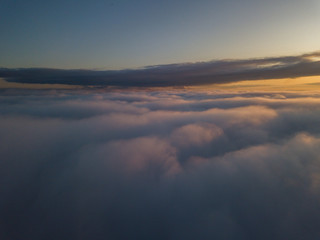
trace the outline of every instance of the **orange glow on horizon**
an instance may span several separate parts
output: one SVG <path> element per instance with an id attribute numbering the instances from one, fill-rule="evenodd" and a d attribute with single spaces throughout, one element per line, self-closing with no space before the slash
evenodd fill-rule
<path id="1" fill-rule="evenodd" d="M 252 80 L 242 81 L 230 83 L 220 84 L 208 85 L 200 87 L 195 88 L 215 89 L 219 90 L 254 91 L 320 91 L 320 76 L 308 76 L 310 77 L 288 78 L 278 79 L 256 80 Z"/>

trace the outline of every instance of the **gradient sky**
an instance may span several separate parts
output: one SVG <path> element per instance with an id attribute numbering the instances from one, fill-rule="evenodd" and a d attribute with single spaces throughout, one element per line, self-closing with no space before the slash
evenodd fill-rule
<path id="1" fill-rule="evenodd" d="M 212 1 L 206 0 L 194 1 L 164 0 L 160 1 L 150 0 L 130 0 L 107 1 L 97 0 L 43 1 L 1 0 L 0 5 L 0 29 L 1 33 L 0 44 L 0 67 L 35 67 L 118 69 L 140 67 L 150 65 L 202 61 L 225 58 L 248 58 L 298 54 L 319 50 L 320 34 L 319 28 L 320 18 L 320 0 L 277 0 L 261 1 L 246 0 Z"/>

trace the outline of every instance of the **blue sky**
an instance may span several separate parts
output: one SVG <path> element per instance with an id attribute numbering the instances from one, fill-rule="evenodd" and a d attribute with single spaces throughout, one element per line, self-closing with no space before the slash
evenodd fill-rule
<path id="1" fill-rule="evenodd" d="M 187 62 L 207 61 L 213 59 L 262 57 L 297 54 L 319 50 L 320 34 L 318 27 L 320 20 L 320 2 L 315 0 L 299 1 L 295 0 L 265 1 L 254 1 L 250 0 L 240 1 L 210 1 L 206 0 L 196 1 L 162 0 L 164 1 L 145 0 L 129 1 L 125 0 L 111 1 L 102 1 L 98 0 L 88 1 L 81 0 L 77 1 L 19 1 L 2 0 L 0 4 L 0 51 L 2 56 L 0 60 L 0 67 L 38 67 L 104 69 L 114 69 L 133 68 L 151 65 Z"/>

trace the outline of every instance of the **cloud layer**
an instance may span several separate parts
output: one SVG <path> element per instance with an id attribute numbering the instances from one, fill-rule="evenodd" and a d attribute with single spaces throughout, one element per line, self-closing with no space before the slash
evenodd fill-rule
<path id="1" fill-rule="evenodd" d="M 283 78 L 291 78 L 320 75 L 320 52 L 316 52 L 297 56 L 277 57 L 271 58 L 239 60 L 222 60 L 207 62 L 177 64 L 165 65 L 151 66 L 140 69 L 132 70 L 106 71 L 80 70 L 39 69 L 0 69 L 0 76 L 10 82 L 25 83 L 48 84 L 59 84 L 106 87 L 107 86 L 129 87 L 176 86 L 197 85 L 236 82 L 246 80 L 276 79 Z"/>
<path id="2" fill-rule="evenodd" d="M 0 239 L 238 239 L 319 239 L 320 216 L 320 158 L 320 95 L 289 92 L 252 93 L 191 91 L 185 90 L 173 91 L 123 91 L 102 93 L 79 91 L 4 91 L 0 97 L 0 143 Z"/>

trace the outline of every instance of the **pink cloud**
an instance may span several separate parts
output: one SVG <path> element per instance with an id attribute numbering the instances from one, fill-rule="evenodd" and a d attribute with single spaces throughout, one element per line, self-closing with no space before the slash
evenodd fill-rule
<path id="1" fill-rule="evenodd" d="M 214 124 L 206 123 L 198 124 L 188 124 L 174 130 L 170 137 L 170 139 L 173 143 L 173 144 L 178 146 L 181 147 L 185 147 L 200 146 L 206 144 L 223 135 L 223 130 L 215 125 Z"/>

